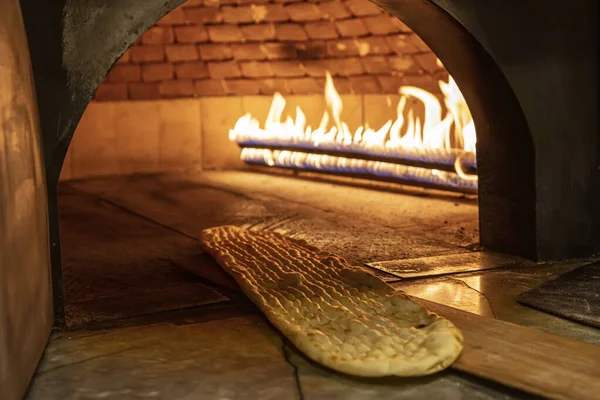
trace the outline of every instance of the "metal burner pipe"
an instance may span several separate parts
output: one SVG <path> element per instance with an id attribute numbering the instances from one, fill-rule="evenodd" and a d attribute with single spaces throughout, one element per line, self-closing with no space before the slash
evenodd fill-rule
<path id="1" fill-rule="evenodd" d="M 402 148 L 372 147 L 366 148 L 350 144 L 344 145 L 333 143 L 321 143 L 317 145 L 311 142 L 298 141 L 293 143 L 253 140 L 242 140 L 237 142 L 241 148 L 261 148 L 273 150 L 310 153 L 315 154 L 324 154 L 347 158 L 360 159 L 432 169 L 455 172 L 455 163 L 458 157 L 464 174 L 477 175 L 475 153 L 457 149 L 438 149 Z"/>
<path id="2" fill-rule="evenodd" d="M 274 150 L 263 148 L 247 148 L 242 151 L 242 160 L 249 164 L 283 168 L 304 171 L 333 174 L 351 177 L 383 181 L 470 194 L 476 194 L 478 186 L 477 180 L 464 179 L 454 172 L 442 171 L 419 167 L 361 159 L 354 159 L 329 155 L 315 154 L 298 151 Z"/>

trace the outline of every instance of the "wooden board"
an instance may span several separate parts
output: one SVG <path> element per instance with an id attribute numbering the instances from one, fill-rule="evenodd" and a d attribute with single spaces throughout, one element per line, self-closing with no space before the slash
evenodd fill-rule
<path id="1" fill-rule="evenodd" d="M 600 347 L 571 339 L 546 333 L 535 329 L 481 316 L 421 299 L 416 299 L 426 308 L 450 320 L 464 333 L 464 349 L 458 360 L 453 364 L 453 368 L 490 380 L 534 394 L 553 399 L 600 399 Z"/>
<path id="2" fill-rule="evenodd" d="M 475 314 L 422 299 L 414 298 L 429 310 L 449 319 L 461 330 L 464 336 L 464 349 L 458 360 L 453 364 L 452 368 L 492 381 L 530 393 L 552 399 L 600 399 L 600 347 L 571 339 L 546 333 L 538 330 Z M 240 291 L 234 281 L 214 262 L 206 261 L 207 256 L 203 255 L 204 261 L 200 267 L 185 266 L 191 271 L 222 286 Z"/>

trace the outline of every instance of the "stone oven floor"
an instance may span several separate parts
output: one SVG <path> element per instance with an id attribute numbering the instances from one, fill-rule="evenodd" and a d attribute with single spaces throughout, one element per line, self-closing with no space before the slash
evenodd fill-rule
<path id="1" fill-rule="evenodd" d="M 357 266 L 366 262 L 468 253 L 477 248 L 477 201 L 463 196 L 372 184 L 363 184 L 248 172 L 206 172 L 198 173 L 102 178 L 60 184 L 61 235 L 68 331 L 53 334 L 29 391 L 29 399 L 147 398 L 182 399 L 309 399 L 522 398 L 524 394 L 451 370 L 423 379 L 355 379 L 320 367 L 301 355 L 240 295 L 211 282 L 210 276 L 201 278 L 187 270 L 209 270 L 215 266 L 199 249 L 196 239 L 202 229 L 227 223 L 275 230 L 342 255 Z M 600 331 L 525 307 L 514 301 L 519 294 L 583 263 L 576 262 L 514 267 L 401 282 L 388 275 L 381 274 L 395 286 L 415 296 L 472 312 L 600 345 Z"/>

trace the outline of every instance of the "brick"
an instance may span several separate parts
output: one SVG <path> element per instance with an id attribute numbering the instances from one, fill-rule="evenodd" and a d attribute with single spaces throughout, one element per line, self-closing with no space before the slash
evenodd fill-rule
<path id="1" fill-rule="evenodd" d="M 234 61 L 226 61 L 222 62 L 208 62 L 208 68 L 209 74 L 212 79 L 216 79 L 231 78 L 240 77 L 241 73 L 238 67 L 238 64 Z"/>
<path id="2" fill-rule="evenodd" d="M 117 83 L 103 82 L 98 88 L 95 94 L 94 98 L 99 101 L 114 101 L 127 100 L 128 98 L 127 83 Z"/>
<path id="3" fill-rule="evenodd" d="M 270 0 L 237 0 L 237 3 L 240 4 L 264 4 L 269 3 L 272 1 Z"/>
<path id="4" fill-rule="evenodd" d="M 341 1 L 330 1 L 318 4 L 323 18 L 328 19 L 344 19 L 350 17 L 351 14 Z"/>
<path id="5" fill-rule="evenodd" d="M 262 60 L 266 59 L 266 55 L 267 54 L 263 53 L 261 45 L 258 43 L 250 43 L 246 44 L 235 44 L 231 45 L 233 55 L 236 60 Z"/>
<path id="6" fill-rule="evenodd" d="M 424 41 L 417 35 L 415 34 L 411 34 L 413 35 L 409 35 L 409 38 L 412 43 L 416 46 L 419 51 L 424 52 L 428 52 L 432 51 L 430 49 Z"/>
<path id="7" fill-rule="evenodd" d="M 402 55 L 398 56 L 388 56 L 388 60 L 390 64 L 392 70 L 405 73 L 413 73 L 419 71 L 420 67 L 416 62 L 414 58 L 408 55 Z"/>
<path id="8" fill-rule="evenodd" d="M 326 84 L 326 78 L 324 77 L 320 77 L 318 78 L 314 78 L 320 90 L 314 94 L 318 94 L 323 95 L 324 93 L 325 88 Z M 332 77 L 332 78 L 334 82 L 334 86 L 337 92 L 342 93 L 338 90 L 337 83 L 337 79 L 336 79 Z"/>
<path id="9" fill-rule="evenodd" d="M 195 87 L 193 81 L 190 79 L 186 80 L 174 80 L 164 81 L 160 82 L 159 86 L 159 90 L 162 97 L 169 98 L 190 97 L 194 96 L 195 92 Z"/>
<path id="10" fill-rule="evenodd" d="M 288 83 L 286 79 L 277 78 L 275 79 L 263 79 L 258 81 L 260 88 L 260 94 L 273 94 L 277 92 L 284 95 L 286 94 L 290 94 L 290 89 Z"/>
<path id="11" fill-rule="evenodd" d="M 315 21 L 321 19 L 320 9 L 314 4 L 309 3 L 305 2 L 301 2 L 297 3 L 291 4 L 284 6 L 291 20 L 296 22 L 311 21 Z"/>
<path id="12" fill-rule="evenodd" d="M 260 92 L 260 84 L 254 80 L 244 79 L 236 79 L 232 80 L 225 80 L 225 87 L 228 94 L 241 95 L 258 95 Z"/>
<path id="13" fill-rule="evenodd" d="M 393 17 L 391 17 L 391 23 L 397 27 L 398 31 L 405 33 L 412 33 L 412 31 L 410 28 L 397 18 Z"/>
<path id="14" fill-rule="evenodd" d="M 108 75 L 109 81 L 114 82 L 131 82 L 140 81 L 141 77 L 141 69 L 139 65 L 135 64 L 124 64 L 120 65 L 116 65 L 110 70 Z"/>
<path id="15" fill-rule="evenodd" d="M 417 47 L 410 38 L 413 35 L 400 34 L 395 35 L 391 35 L 386 37 L 386 41 L 393 52 L 400 55 L 405 54 L 411 54 L 419 52 Z"/>
<path id="16" fill-rule="evenodd" d="M 401 31 L 400 27 L 393 21 L 397 21 L 397 19 L 387 14 L 379 14 L 381 15 L 366 17 L 362 19 L 367 29 L 371 34 L 378 35 L 385 35 L 399 32 Z"/>
<path id="17" fill-rule="evenodd" d="M 286 24 L 279 24 L 275 25 L 276 33 L 276 38 L 280 41 L 304 41 L 308 40 L 308 36 L 302 26 L 298 24 L 288 23 Z"/>
<path id="18" fill-rule="evenodd" d="M 334 78 L 334 85 L 339 94 L 349 94 L 353 93 L 352 87 L 350 83 L 349 78 L 343 78 L 338 77 Z M 321 83 L 320 83 L 324 88 L 325 82 Z"/>
<path id="19" fill-rule="evenodd" d="M 403 76 L 403 86 L 413 86 L 421 88 L 434 94 L 438 94 L 440 90 L 439 87 L 438 82 L 433 76 L 426 74 L 421 74 L 417 75 L 407 75 Z"/>
<path id="20" fill-rule="evenodd" d="M 226 23 L 238 24 L 239 23 L 249 23 L 254 21 L 253 10 L 253 6 L 249 6 L 231 7 L 227 6 L 221 8 L 221 12 L 223 20 Z"/>
<path id="21" fill-rule="evenodd" d="M 208 42 L 208 33 L 205 27 L 200 25 L 192 25 L 190 26 L 180 26 L 174 27 L 174 35 L 177 43 L 187 44 L 194 43 Z"/>
<path id="22" fill-rule="evenodd" d="M 202 60 L 227 60 L 232 58 L 233 54 L 230 47 L 224 44 L 204 44 L 198 46 L 198 51 Z"/>
<path id="23" fill-rule="evenodd" d="M 209 76 L 207 67 L 206 63 L 202 62 L 185 62 L 187 63 L 175 64 L 175 74 L 177 79 L 194 78 L 196 79 L 201 78 L 206 78 Z"/>
<path id="24" fill-rule="evenodd" d="M 272 67 L 270 62 L 260 62 L 253 61 L 249 62 L 240 63 L 240 65 L 242 76 L 252 78 L 271 77 L 274 75 Z"/>
<path id="25" fill-rule="evenodd" d="M 275 3 L 292 3 L 306 1 L 304 0 L 274 0 Z"/>
<path id="26" fill-rule="evenodd" d="M 155 82 L 133 82 L 127 84 L 129 94 L 129 98 L 133 100 L 147 100 L 160 99 L 161 97 L 159 87 L 159 83 Z"/>
<path id="27" fill-rule="evenodd" d="M 195 82 L 195 89 L 197 94 L 201 96 L 222 96 L 227 94 L 224 84 L 223 80 L 213 80 L 207 79 L 209 80 L 200 80 Z"/>
<path id="28" fill-rule="evenodd" d="M 128 48 L 128 50 L 124 52 L 124 53 L 116 62 L 116 64 L 126 64 L 130 62 L 131 60 L 131 53 Z"/>
<path id="29" fill-rule="evenodd" d="M 276 42 L 274 43 L 265 43 L 261 44 L 261 48 L 263 52 L 269 60 L 292 59 L 298 57 L 298 52 L 296 48 L 293 44 L 287 43 Z"/>
<path id="30" fill-rule="evenodd" d="M 396 76 L 388 76 L 384 75 L 382 76 L 377 76 L 376 78 L 381 88 L 381 93 L 389 93 L 398 94 L 399 87 L 403 86 L 403 81 L 402 77 Z"/>
<path id="31" fill-rule="evenodd" d="M 369 33 L 362 20 L 360 19 L 346 19 L 348 20 L 336 21 L 336 25 L 342 37 L 355 37 L 364 36 Z"/>
<path id="32" fill-rule="evenodd" d="M 271 22 L 279 22 L 288 21 L 290 18 L 288 12 L 282 4 L 270 4 L 263 6 L 265 10 L 264 20 Z"/>
<path id="33" fill-rule="evenodd" d="M 431 52 L 424 53 L 416 54 L 415 53 L 414 57 L 417 63 L 424 69 L 429 72 L 434 72 L 440 69 L 437 63 L 437 56 Z"/>
<path id="34" fill-rule="evenodd" d="M 290 60 L 288 61 L 273 61 L 272 65 L 274 76 L 279 77 L 298 77 L 306 75 L 304 69 L 298 60 Z"/>
<path id="35" fill-rule="evenodd" d="M 327 57 L 327 51 L 326 42 L 322 40 L 313 40 L 304 43 L 300 43 L 295 46 L 299 58 L 304 60 L 309 59 L 319 59 Z"/>
<path id="36" fill-rule="evenodd" d="M 312 39 L 333 39 L 338 37 L 338 33 L 335 26 L 332 22 L 327 21 L 325 22 L 310 22 L 306 24 L 304 28 L 308 35 Z"/>
<path id="37" fill-rule="evenodd" d="M 223 21 L 219 8 L 213 7 L 194 7 L 192 8 L 185 8 L 184 13 L 187 21 L 193 22 L 197 24 L 210 24 L 219 23 Z"/>
<path id="38" fill-rule="evenodd" d="M 179 44 L 175 45 L 170 45 L 166 46 L 166 56 L 168 60 L 174 62 L 187 61 L 198 60 L 198 55 L 197 51 L 196 46 L 190 44 Z"/>
<path id="39" fill-rule="evenodd" d="M 379 84 L 375 77 L 369 76 L 357 76 L 348 78 L 352 87 L 353 92 L 360 94 L 375 93 L 379 93 L 380 89 Z"/>
<path id="40" fill-rule="evenodd" d="M 183 10 L 183 8 L 179 7 L 170 12 L 161 18 L 157 23 L 157 25 L 181 25 L 187 23 L 187 19 Z"/>
<path id="41" fill-rule="evenodd" d="M 308 76 L 313 77 L 325 77 L 325 71 L 330 70 L 329 65 L 329 60 L 303 60 L 302 64 Z"/>
<path id="42" fill-rule="evenodd" d="M 358 39 L 359 45 L 359 54 L 362 56 L 372 54 L 370 55 L 388 54 L 390 53 L 390 49 L 384 37 L 373 36 L 375 37 L 366 37 Z"/>
<path id="43" fill-rule="evenodd" d="M 243 37 L 246 41 L 256 41 L 261 42 L 275 39 L 275 27 L 271 24 L 252 24 L 248 25 L 239 26 Z"/>
<path id="44" fill-rule="evenodd" d="M 146 82 L 151 82 L 155 81 L 168 80 L 173 78 L 173 65 L 170 63 L 156 63 L 154 64 L 146 64 L 142 66 L 142 80 Z"/>
<path id="45" fill-rule="evenodd" d="M 292 93 L 295 94 L 307 94 L 322 93 L 322 87 L 317 82 L 314 78 L 294 78 L 292 79 L 288 79 L 288 84 Z"/>
<path id="46" fill-rule="evenodd" d="M 364 0 L 346 0 L 345 4 L 352 14 L 356 16 L 364 16 L 380 14 L 384 11 L 376 5 L 370 1 Z"/>
<path id="47" fill-rule="evenodd" d="M 240 29 L 237 25 L 220 25 L 218 26 L 208 26 L 208 31 L 211 41 L 216 42 L 241 42 L 243 39 Z"/>
<path id="48" fill-rule="evenodd" d="M 172 28 L 168 26 L 153 26 L 144 33 L 141 37 L 142 44 L 168 44 L 173 43 L 174 39 Z"/>
<path id="49" fill-rule="evenodd" d="M 350 56 L 359 55 L 359 44 L 356 40 L 352 39 L 345 39 L 332 41 L 327 42 L 327 54 L 335 57 Z"/>
<path id="50" fill-rule="evenodd" d="M 349 57 L 345 58 L 332 59 L 328 60 L 329 69 L 332 74 L 336 76 L 344 76 L 346 77 L 351 76 L 360 75 L 364 73 L 364 68 L 359 57 Z"/>
<path id="51" fill-rule="evenodd" d="M 371 56 L 367 57 L 362 57 L 361 60 L 366 72 L 370 74 L 384 74 L 389 73 L 391 69 L 386 57 L 381 56 Z"/>
<path id="52" fill-rule="evenodd" d="M 143 46 L 134 46 L 130 48 L 132 61 L 137 62 L 158 62 L 164 60 L 164 50 L 163 46 L 157 45 L 147 45 Z"/>

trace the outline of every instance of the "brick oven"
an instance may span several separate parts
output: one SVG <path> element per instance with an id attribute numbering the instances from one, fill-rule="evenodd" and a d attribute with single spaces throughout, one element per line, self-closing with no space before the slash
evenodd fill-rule
<path id="1" fill-rule="evenodd" d="M 542 299 L 527 304 L 548 314 L 517 304 L 518 297 L 543 283 L 594 263 L 600 251 L 600 143 L 598 134 L 597 51 L 595 3 L 590 1 L 566 5 L 559 1 L 526 4 L 497 1 L 385 0 L 206 0 L 124 1 L 21 0 L 20 5 L 30 52 L 32 76 L 39 111 L 41 156 L 33 159 L 45 173 L 47 197 L 48 222 L 48 267 L 55 331 L 30 391 L 31 398 L 61 398 L 76 390 L 116 397 L 139 391 L 145 396 L 241 396 L 236 380 L 258 398 L 268 391 L 286 397 L 284 378 L 274 386 L 261 380 L 293 365 L 292 392 L 301 398 L 357 388 L 384 398 L 408 387 L 382 381 L 374 392 L 370 384 L 313 371 L 284 338 L 276 350 L 283 354 L 285 368 L 254 372 L 256 357 L 273 353 L 272 344 L 281 340 L 266 327 L 235 285 L 197 245 L 201 229 L 230 224 L 257 230 L 275 231 L 345 257 L 351 263 L 415 297 L 479 315 L 461 329 L 491 338 L 512 331 L 500 324 L 484 335 L 474 327 L 493 321 L 525 325 L 592 344 L 598 343 L 596 304 L 593 300 L 584 319 L 546 308 Z M 525 384 L 507 360 L 478 370 L 466 361 L 440 380 L 414 383 L 429 398 L 453 389 L 462 396 L 523 395 L 480 381 L 471 375 L 534 394 L 552 396 L 564 390 L 530 373 Z M 387 141 L 379 147 L 351 147 L 369 135 L 391 138 L 393 132 L 417 131 L 432 121 L 431 109 L 439 114 L 433 125 L 447 128 L 446 146 L 397 155 Z M 34 353 L 17 375 L 12 393 L 22 392 L 33 371 Z M 198 372 L 200 386 L 171 388 L 171 378 L 192 381 L 189 370 Z M 300 132 L 271 138 L 266 125 L 271 121 L 276 130 L 285 125 Z M 579 347 L 545 338 L 570 359 Z M 51 318 L 45 314 L 41 338 L 31 337 L 38 349 L 46 340 Z M 594 293 L 597 287 L 582 284 L 562 298 Z M 535 348 L 535 335 L 518 326 L 514 333 Z M 62 354 L 82 358 L 80 371 L 63 362 Z M 123 377 L 129 372 L 138 377 L 160 377 L 150 385 Z M 470 148 L 458 127 L 477 131 Z M 493 344 L 483 341 L 468 350 L 490 352 Z M 566 363 L 561 368 L 586 375 L 584 366 Z M 248 332 L 248 343 L 236 342 L 232 332 Z M 556 362 L 543 359 L 541 369 L 548 372 Z M 324 157 L 337 160 L 334 168 L 324 168 Z M 177 332 L 161 331 L 163 324 L 178 326 Z M 138 350 L 147 348 L 130 359 L 120 353 Z M 148 367 L 159 359 L 164 371 Z M 252 126 L 260 135 L 243 135 Z M 100 364 L 86 370 L 89 359 Z M 560 315 L 588 326 L 549 315 Z M 14 42 L 24 47 L 17 33 Z"/>

